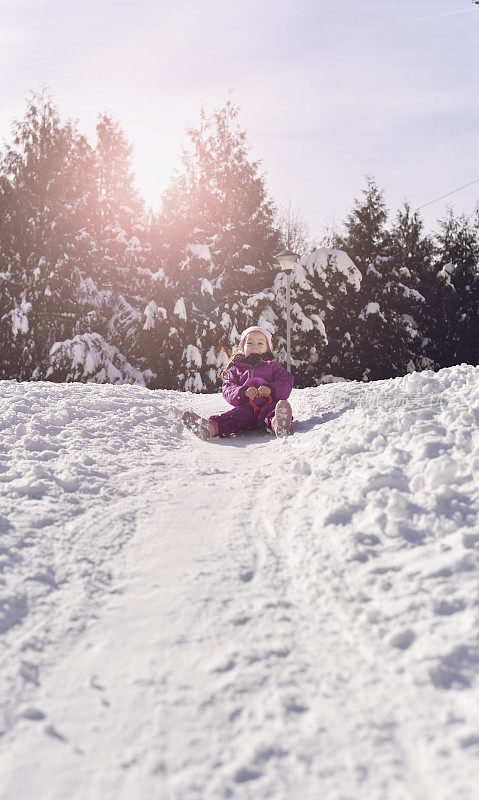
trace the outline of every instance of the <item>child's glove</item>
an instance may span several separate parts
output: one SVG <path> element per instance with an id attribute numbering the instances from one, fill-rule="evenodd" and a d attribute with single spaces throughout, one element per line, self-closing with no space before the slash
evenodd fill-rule
<path id="1" fill-rule="evenodd" d="M 268 396 L 272 393 L 270 387 L 263 385 L 259 387 L 258 392 L 259 396 Z"/>

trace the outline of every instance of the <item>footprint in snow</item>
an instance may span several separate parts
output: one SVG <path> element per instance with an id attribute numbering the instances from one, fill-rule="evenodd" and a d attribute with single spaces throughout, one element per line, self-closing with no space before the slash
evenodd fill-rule
<path id="1" fill-rule="evenodd" d="M 471 733 L 470 735 L 464 736 L 459 739 L 460 746 L 465 749 L 471 747 L 475 747 L 473 746 L 479 747 L 479 733 Z"/>
<path id="2" fill-rule="evenodd" d="M 37 721 L 45 719 L 45 714 L 39 709 L 32 707 L 26 707 L 21 713 L 21 717 L 28 720 Z"/>
<path id="3" fill-rule="evenodd" d="M 231 620 L 232 624 L 237 627 L 240 626 L 246 625 L 251 619 L 251 617 L 247 615 L 242 615 L 236 617 Z"/>
<path id="4" fill-rule="evenodd" d="M 441 616 L 448 616 L 463 610 L 465 609 L 466 605 L 465 601 L 460 598 L 444 598 L 433 601 L 433 609 L 434 613 Z"/>
<path id="5" fill-rule="evenodd" d="M 465 548 L 474 548 L 479 542 L 479 532 L 464 532 L 463 535 L 463 544 Z"/>
<path id="6" fill-rule="evenodd" d="M 308 461 L 304 460 L 299 460 L 294 463 L 293 472 L 297 475 L 302 475 L 307 476 L 311 475 L 312 471 L 311 466 Z"/>
<path id="7" fill-rule="evenodd" d="M 243 766 L 236 770 L 233 776 L 234 780 L 238 783 L 242 783 L 260 778 L 262 774 L 259 770 L 253 769 L 249 767 Z"/>
<path id="8" fill-rule="evenodd" d="M 49 724 L 45 726 L 44 730 L 48 735 L 61 741 L 67 744 L 68 740 L 68 739 L 56 730 L 52 724 Z"/>
<path id="9" fill-rule="evenodd" d="M 260 767 L 272 759 L 283 758 L 289 754 L 280 747 L 267 745 L 256 750 L 253 760 L 252 765 L 245 765 L 238 768 L 234 773 L 233 777 L 236 783 L 242 783 L 260 778 L 263 774 Z"/>
<path id="10" fill-rule="evenodd" d="M 333 524 L 336 525 L 346 525 L 351 522 L 351 520 L 355 513 L 363 507 L 357 504 L 345 504 L 343 505 L 331 510 L 324 520 L 325 525 Z"/>
<path id="11" fill-rule="evenodd" d="M 20 667 L 19 673 L 23 680 L 39 685 L 39 669 L 38 665 L 28 661 L 22 661 Z"/>
<path id="12" fill-rule="evenodd" d="M 289 648 L 285 647 L 279 648 L 272 648 L 268 650 L 261 652 L 253 652 L 249 654 L 245 654 L 245 661 L 248 666 L 255 664 L 260 661 L 266 661 L 272 658 L 285 658 L 290 655 L 291 651 Z"/>
<path id="13" fill-rule="evenodd" d="M 216 666 L 212 667 L 210 671 L 213 673 L 223 673 L 227 672 L 231 670 L 236 666 L 236 662 L 233 658 L 229 658 Z"/>
<path id="14" fill-rule="evenodd" d="M 0 599 L 0 634 L 4 633 L 12 627 L 17 624 L 27 615 L 28 609 L 27 599 L 25 595 L 11 595 Z"/>
<path id="15" fill-rule="evenodd" d="M 284 704 L 284 708 L 287 713 L 301 714 L 305 713 L 309 711 L 309 707 L 298 702 L 294 701 L 288 701 Z"/>
<path id="16" fill-rule="evenodd" d="M 407 628 L 403 630 L 396 633 L 391 637 L 389 641 L 392 646 L 399 649 L 404 650 L 408 649 L 416 639 L 416 635 L 412 628 Z"/>
<path id="17" fill-rule="evenodd" d="M 92 675 L 90 679 L 90 687 L 100 691 L 105 691 L 105 687 L 99 683 L 98 683 L 97 679 L 97 675 Z"/>
<path id="18" fill-rule="evenodd" d="M 476 677 L 479 663 L 479 645 L 468 646 L 464 644 L 453 648 L 449 653 L 442 657 L 437 665 L 429 670 L 430 679 L 435 687 L 440 689 L 469 688 L 472 682 Z"/>
<path id="19" fill-rule="evenodd" d="M 371 546 L 380 545 L 381 541 L 378 536 L 374 535 L 374 534 L 358 532 L 358 533 L 354 534 L 354 539 L 359 543 L 365 545 Z"/>

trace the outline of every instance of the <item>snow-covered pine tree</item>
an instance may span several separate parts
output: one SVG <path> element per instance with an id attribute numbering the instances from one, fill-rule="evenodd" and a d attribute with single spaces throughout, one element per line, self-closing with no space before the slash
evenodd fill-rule
<path id="1" fill-rule="evenodd" d="M 377 303 L 367 303 L 376 293 L 376 279 L 383 277 L 378 268 L 383 256 L 387 212 L 382 193 L 377 186 L 373 177 L 369 175 L 365 178 L 366 185 L 362 192 L 363 198 L 355 200 L 353 208 L 345 222 L 345 234 L 338 236 L 338 246 L 348 254 L 361 273 L 361 290 L 349 299 L 352 301 L 342 308 L 344 320 L 338 326 L 336 342 L 331 339 L 329 347 L 329 360 L 336 366 L 336 374 L 352 379 L 361 380 L 369 379 L 374 360 L 374 353 L 380 344 L 378 340 L 379 331 L 369 330 L 381 322 L 379 317 L 371 327 L 368 319 L 369 313 L 378 308 Z"/>
<path id="2" fill-rule="evenodd" d="M 169 319 L 169 313 L 171 309 L 171 299 L 168 291 L 164 284 L 161 274 L 154 273 L 150 296 L 157 299 L 150 299 L 143 310 L 143 324 L 137 338 L 136 349 L 138 353 L 138 361 L 143 368 L 150 369 L 152 373 L 147 380 L 147 385 L 151 388 L 175 388 L 176 384 L 172 379 L 173 357 L 176 351 L 174 335 L 171 331 L 171 325 Z"/>
<path id="3" fill-rule="evenodd" d="M 126 383 L 146 385 L 146 379 L 151 378 L 149 370 L 142 372 L 131 365 L 123 354 L 117 348 L 106 341 L 97 333 L 83 333 L 70 339 L 55 343 L 51 348 L 50 353 L 49 364 L 44 378 L 58 382 L 70 382 L 75 381 L 84 382 L 122 384 Z"/>
<path id="4" fill-rule="evenodd" d="M 237 120 L 239 109 L 229 98 L 223 107 L 216 110 L 209 117 L 202 107 L 198 127 L 188 127 L 189 147 L 182 146 L 182 170 L 177 170 L 171 183 L 164 195 L 162 212 L 158 220 L 158 239 L 168 282 L 177 294 L 176 308 L 184 314 L 175 314 L 182 322 L 182 357 L 178 369 L 179 388 L 190 387 L 211 391 L 218 386 L 226 354 L 220 347 L 230 348 L 236 344 L 238 332 L 243 328 L 256 323 L 254 303 L 251 298 L 271 284 L 274 277 L 274 254 L 278 251 L 280 240 L 274 221 L 274 208 L 267 196 L 264 177 L 258 173 L 259 163 L 249 159 L 245 132 L 239 126 Z M 198 357 L 192 348 L 196 348 L 202 356 L 201 365 Z"/>
<path id="5" fill-rule="evenodd" d="M 342 376 L 337 356 L 339 343 L 347 332 L 348 310 L 354 301 L 350 298 L 360 290 L 361 274 L 347 254 L 332 248 L 320 247 L 305 255 L 295 264 L 291 276 L 291 354 L 292 370 L 295 376 L 295 386 L 300 388 L 320 383 L 324 376 L 332 374 Z M 275 277 L 270 295 L 270 317 L 266 317 L 268 308 L 262 307 L 262 313 L 266 320 L 274 322 L 275 337 L 280 359 L 286 361 L 286 276 L 279 272 Z M 344 341 L 351 345 L 347 335 Z"/>
<path id="6" fill-rule="evenodd" d="M 148 222 L 133 186 L 129 163 L 130 149 L 118 125 L 104 115 L 98 119 L 98 145 L 94 151 L 72 121 L 62 122 L 50 97 L 44 92 L 32 93 L 24 119 L 13 124 L 13 140 L 2 155 L 0 174 L 0 201 L 2 216 L 0 231 L 0 348 L 2 355 L 2 377 L 66 380 L 91 380 L 89 369 L 79 369 L 78 359 L 82 351 L 90 364 L 91 354 L 104 346 L 104 354 L 98 363 L 109 363 L 114 353 L 115 370 L 97 371 L 107 379 L 125 366 L 123 378 L 128 382 L 136 372 L 152 383 L 154 377 L 147 364 L 150 353 L 147 347 L 152 318 L 163 318 L 162 303 L 152 304 L 152 286 L 156 289 L 162 280 L 161 273 L 153 274 Z M 67 365 L 69 354 L 74 359 L 68 372 Z"/>
<path id="7" fill-rule="evenodd" d="M 348 369 L 348 355 L 355 362 L 354 342 L 349 332 L 351 311 L 354 306 L 354 297 L 359 291 L 362 275 L 347 254 L 339 250 L 340 240 L 333 223 L 325 227 L 321 236 L 311 239 L 306 225 L 297 210 L 292 209 L 290 202 L 278 217 L 282 248 L 293 250 L 302 256 L 295 265 L 291 277 L 291 323 L 292 367 L 295 374 L 295 385 L 302 387 L 329 380 L 332 374 L 341 377 Z M 271 332 L 276 332 L 276 340 L 281 360 L 286 358 L 286 276 L 277 271 L 270 291 L 266 295 L 271 302 L 265 302 L 265 292 L 253 300 L 262 307 L 262 319 L 273 324 Z"/>
<path id="8" fill-rule="evenodd" d="M 367 175 L 365 179 L 366 187 L 361 190 L 363 197 L 355 200 L 353 209 L 348 216 L 345 225 L 346 235 L 340 238 L 340 244 L 353 260 L 364 276 L 364 286 L 368 284 L 367 276 L 369 267 L 369 274 L 373 273 L 374 261 L 383 254 L 385 234 L 385 225 L 387 218 L 387 211 L 382 191 L 378 187 L 373 176 Z"/>
<path id="9" fill-rule="evenodd" d="M 357 201 L 345 224 L 346 235 L 342 240 L 342 246 L 349 254 L 362 273 L 361 289 L 354 298 L 354 308 L 348 323 L 348 330 L 353 346 L 347 353 L 346 377 L 365 380 L 373 380 L 401 375 L 416 368 L 414 357 L 416 345 L 415 341 L 420 335 L 413 314 L 424 300 L 420 292 L 407 284 L 404 264 L 387 250 L 391 242 L 385 227 L 387 212 L 383 197 L 372 176 L 367 176 L 363 199 Z M 406 223 L 398 221 L 399 228 Z"/>
<path id="10" fill-rule="evenodd" d="M 102 364 L 110 363 L 115 352 L 115 369 L 98 368 L 95 375 L 103 375 L 108 382 L 118 369 L 124 382 L 131 382 L 131 376 L 142 374 L 140 382 L 147 380 L 149 385 L 157 385 L 158 378 L 150 367 L 150 359 L 154 358 L 155 349 L 151 341 L 151 331 L 156 321 L 164 317 L 164 308 L 151 297 L 162 279 L 161 273 L 153 274 L 151 250 L 149 239 L 150 219 L 134 186 L 134 177 L 131 167 L 131 146 L 127 141 L 119 124 L 104 114 L 99 114 L 96 127 L 97 139 L 94 155 L 96 200 L 94 217 L 90 226 L 91 254 L 91 270 L 80 282 L 79 298 L 89 313 L 80 318 L 74 328 L 75 338 L 62 343 L 63 347 L 52 352 L 52 369 L 48 370 L 51 378 L 65 371 L 69 354 L 84 352 L 86 358 Z M 96 381 L 86 363 L 80 371 L 77 364 L 72 362 L 70 379 Z M 103 347 L 104 352 L 100 359 L 96 352 Z"/>
<path id="11" fill-rule="evenodd" d="M 98 207 L 95 241 L 97 256 L 93 291 L 98 290 L 97 300 L 102 311 L 101 318 L 95 322 L 107 340 L 118 348 L 137 365 L 146 366 L 145 356 L 139 343 L 147 318 L 151 321 L 152 306 L 145 312 L 152 297 L 155 278 L 150 267 L 152 260 L 149 232 L 149 219 L 134 184 L 134 176 L 131 166 L 131 148 L 119 124 L 106 114 L 99 114 L 96 128 L 97 140 L 95 152 L 97 175 Z M 161 280 L 161 276 L 156 275 L 156 281 Z"/>
<path id="12" fill-rule="evenodd" d="M 44 91 L 37 93 L 31 92 L 24 119 L 13 122 L 13 142 L 6 145 L 1 164 L 2 239 L 0 272 L 2 276 L 1 345 L 4 364 L 4 376 L 26 379 L 43 377 L 42 367 L 48 360 L 49 351 L 54 342 L 72 336 L 79 312 L 77 297 L 82 276 L 88 272 L 91 251 L 88 230 L 95 200 L 93 156 L 90 146 L 71 121 L 62 122 L 50 97 Z"/>
<path id="13" fill-rule="evenodd" d="M 423 223 L 417 211 L 413 211 L 409 203 L 405 202 L 403 207 L 397 213 L 396 220 L 386 235 L 385 254 L 388 258 L 388 280 L 383 289 L 383 294 L 387 295 L 387 307 L 385 311 L 387 318 L 394 316 L 398 336 L 397 349 L 403 365 L 402 372 L 429 369 L 434 369 L 437 365 L 434 355 L 433 341 L 435 321 L 435 312 L 438 302 L 438 284 L 433 263 L 435 250 L 432 238 L 426 235 L 423 230 Z"/>
<path id="14" fill-rule="evenodd" d="M 19 375 L 25 341 L 19 333 L 28 334 L 29 324 L 28 314 L 31 309 L 31 303 L 22 296 L 20 255 L 17 251 L 18 247 L 18 239 L 15 235 L 15 226 L 17 212 L 14 191 L 10 181 L 7 176 L 3 157 L 0 166 L 0 379 L 12 378 Z"/>
<path id="15" fill-rule="evenodd" d="M 465 362 L 477 365 L 479 361 L 479 207 L 478 205 L 471 219 L 464 214 L 455 217 L 452 207 L 448 209 L 446 216 L 440 221 L 440 229 L 437 235 L 438 248 L 437 277 L 441 287 L 441 303 L 438 307 L 438 314 L 435 339 L 438 350 L 437 359 L 441 367 Z"/>

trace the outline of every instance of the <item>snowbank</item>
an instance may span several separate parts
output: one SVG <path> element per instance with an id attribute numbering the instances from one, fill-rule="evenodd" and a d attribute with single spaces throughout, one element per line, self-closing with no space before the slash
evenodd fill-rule
<path id="1" fill-rule="evenodd" d="M 0 597 L 0 629 L 6 653 L 0 674 L 4 694 L 0 770 L 1 800 L 101 800 L 160 797 L 170 800 L 215 800 L 221 798 L 312 798 L 374 800 L 475 798 L 479 779 L 478 624 L 479 480 L 479 367 L 461 366 L 372 383 L 340 382 L 292 392 L 292 404 L 299 432 L 282 442 L 255 434 L 203 444 L 181 429 L 178 416 L 188 406 L 206 415 L 227 408 L 221 396 L 152 391 L 139 386 L 110 386 L 0 383 L 2 582 Z"/>

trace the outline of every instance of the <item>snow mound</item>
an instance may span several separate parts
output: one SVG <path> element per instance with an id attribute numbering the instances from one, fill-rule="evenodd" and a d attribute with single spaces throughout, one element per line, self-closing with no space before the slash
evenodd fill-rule
<path id="1" fill-rule="evenodd" d="M 2 582 L 0 593 L 0 634 L 7 653 L 0 672 L 4 693 L 0 777 L 4 798 L 122 800 L 127 797 L 202 800 L 260 797 L 288 800 L 293 797 L 368 800 L 423 798 L 474 800 L 479 778 L 478 674 L 479 666 L 479 367 L 464 365 L 371 383 L 340 381 L 291 393 L 297 432 L 283 441 L 255 434 L 205 443 L 183 430 L 178 418 L 186 407 L 206 416 L 228 408 L 221 396 L 147 390 L 142 386 L 0 382 Z"/>

